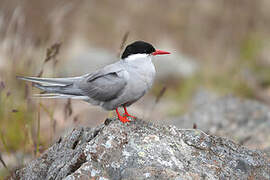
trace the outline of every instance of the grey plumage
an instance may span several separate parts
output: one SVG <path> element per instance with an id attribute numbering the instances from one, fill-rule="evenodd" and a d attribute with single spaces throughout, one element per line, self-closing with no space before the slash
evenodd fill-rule
<path id="1" fill-rule="evenodd" d="M 121 72 L 125 70 L 124 69 L 121 65 L 121 63 L 117 63 L 110 65 L 96 72 L 91 74 L 83 80 L 78 83 L 77 84 L 82 94 L 91 98 L 95 100 L 95 101 L 99 101 L 106 102 L 118 97 L 122 92 L 127 83 L 126 79 L 125 78 L 121 76 Z"/>
<path id="2" fill-rule="evenodd" d="M 17 77 L 19 79 L 33 82 L 35 87 L 40 89 L 47 94 L 36 95 L 36 97 L 45 98 L 64 98 L 81 99 L 95 105 L 99 105 L 108 110 L 112 110 L 122 105 L 130 105 L 142 96 L 144 95 L 151 86 L 154 78 L 155 70 L 150 56 L 144 54 L 130 59 L 122 60 L 110 65 L 106 66 L 98 71 L 77 77 L 65 78 L 48 78 L 26 77 Z"/>
<path id="3" fill-rule="evenodd" d="M 43 78 L 33 77 L 29 77 L 17 76 L 18 79 L 24 80 L 36 83 L 40 83 L 46 85 L 55 85 L 64 86 L 69 84 L 73 84 L 72 83 L 81 79 L 88 75 L 89 74 L 82 76 L 78 77 L 62 78 Z"/>
<path id="4" fill-rule="evenodd" d="M 123 54 L 121 60 L 113 64 L 106 66 L 98 71 L 77 77 L 65 78 L 48 78 L 26 77 L 18 77 L 18 79 L 29 81 L 34 83 L 34 86 L 42 90 L 46 94 L 39 94 L 35 97 L 46 98 L 65 98 L 80 99 L 88 102 L 94 105 L 98 105 L 107 110 L 112 110 L 116 109 L 119 119 L 123 122 L 130 122 L 124 117 L 119 115 L 117 108 L 124 105 L 126 115 L 130 116 L 126 111 L 125 107 L 130 105 L 142 97 L 151 87 L 153 83 L 155 75 L 155 68 L 152 62 L 152 55 L 170 54 L 168 52 L 157 50 L 150 44 L 142 41 L 137 41 L 129 45 L 128 45 Z"/>

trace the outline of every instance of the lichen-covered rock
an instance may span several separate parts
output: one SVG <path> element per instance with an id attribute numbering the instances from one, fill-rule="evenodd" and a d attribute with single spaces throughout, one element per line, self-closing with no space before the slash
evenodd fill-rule
<path id="1" fill-rule="evenodd" d="M 61 140 L 61 139 L 50 148 L 39 158 L 29 163 L 22 169 L 18 170 L 13 174 L 13 178 L 30 179 L 64 179 L 68 180 L 85 179 L 98 179 L 102 180 L 109 179 L 168 179 L 254 179 L 270 179 L 270 165 L 269 160 L 260 151 L 250 150 L 240 146 L 229 140 L 222 138 L 208 135 L 199 130 L 190 129 L 178 129 L 172 126 L 159 126 L 139 120 L 124 124 L 114 119 L 107 119 L 104 124 L 94 129 L 86 128 L 74 129 L 71 133 Z"/>

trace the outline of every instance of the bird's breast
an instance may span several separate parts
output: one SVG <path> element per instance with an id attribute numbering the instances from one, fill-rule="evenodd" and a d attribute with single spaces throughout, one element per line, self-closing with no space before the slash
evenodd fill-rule
<path id="1" fill-rule="evenodd" d="M 142 85 L 145 89 L 146 90 L 150 88 L 151 88 L 152 85 L 154 80 L 156 71 L 154 65 L 153 66 L 152 62 L 145 62 L 143 63 L 138 65 L 132 66 L 130 66 L 128 71 L 130 75 L 130 81 L 132 81 L 136 87 L 141 87 Z"/>

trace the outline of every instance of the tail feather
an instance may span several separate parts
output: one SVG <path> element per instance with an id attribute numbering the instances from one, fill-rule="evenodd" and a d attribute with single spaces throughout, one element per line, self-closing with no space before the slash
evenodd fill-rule
<path id="1" fill-rule="evenodd" d="M 87 100 L 90 98 L 81 94 L 81 90 L 73 83 L 82 79 L 88 75 L 83 75 L 85 76 L 66 78 L 47 78 L 29 77 L 25 77 L 17 76 L 18 79 L 33 82 L 35 87 L 43 91 L 44 91 L 45 94 L 39 94 L 35 95 L 35 97 L 44 98 L 67 98 L 78 99 Z"/>
<path id="2" fill-rule="evenodd" d="M 65 78 L 43 78 L 33 77 L 29 77 L 17 76 L 17 79 L 28 81 L 41 84 L 44 85 L 54 85 L 63 86 L 71 84 L 83 78 L 88 75 L 84 75 L 84 76 L 75 77 Z"/>
<path id="3" fill-rule="evenodd" d="M 62 86 L 54 85 L 56 86 L 45 86 L 38 83 L 34 83 L 34 87 L 35 87 L 42 90 L 46 93 L 54 93 L 70 95 L 74 95 L 81 96 L 82 94 L 81 95 L 81 90 L 73 85 L 73 84 Z"/>
<path id="4" fill-rule="evenodd" d="M 36 98 L 45 98 L 49 99 L 60 98 L 67 98 L 74 99 L 85 100 L 85 101 L 89 100 L 89 97 L 81 95 L 82 96 L 75 95 L 59 94 L 54 94 L 51 93 L 47 94 L 34 94 L 33 97 Z"/>

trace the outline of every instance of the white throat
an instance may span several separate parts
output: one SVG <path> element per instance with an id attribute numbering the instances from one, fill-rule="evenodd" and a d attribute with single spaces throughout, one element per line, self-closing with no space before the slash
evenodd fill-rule
<path id="1" fill-rule="evenodd" d="M 152 85 L 154 80 L 155 74 L 156 73 L 154 65 L 152 62 L 152 55 L 146 54 L 133 54 L 135 55 L 131 55 L 124 59 L 126 69 L 131 75 L 132 73 L 132 78 L 135 78 L 134 82 L 141 82 L 140 86 L 141 84 L 145 89 L 143 90 L 147 91 Z M 138 84 L 135 86 L 138 87 Z"/>
<path id="2" fill-rule="evenodd" d="M 148 54 L 134 54 L 132 55 L 131 55 L 124 59 L 126 62 L 142 61 L 151 61 L 152 57 L 151 59 L 152 56 Z"/>

